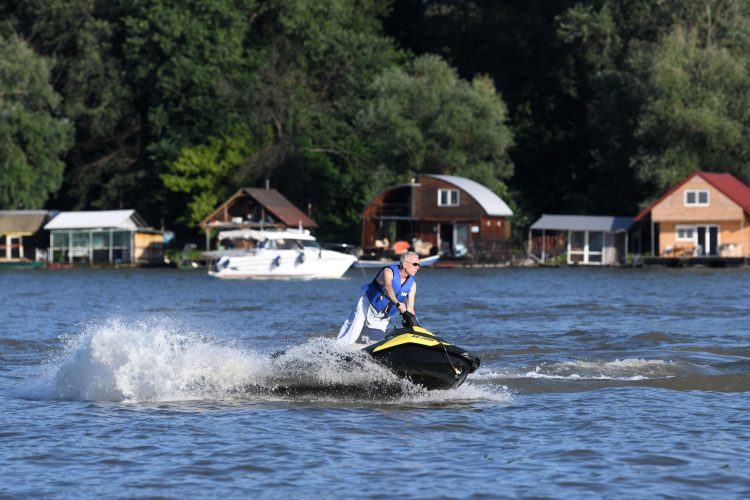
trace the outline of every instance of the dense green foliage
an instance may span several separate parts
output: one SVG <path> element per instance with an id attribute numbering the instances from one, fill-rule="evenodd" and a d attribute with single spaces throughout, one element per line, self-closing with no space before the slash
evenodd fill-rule
<path id="1" fill-rule="evenodd" d="M 506 123 L 507 113 L 504 103 L 497 95 L 492 81 L 485 77 L 476 77 L 472 83 L 459 79 L 454 69 L 437 56 L 422 56 L 403 67 L 394 67 L 386 71 L 374 81 L 374 95 L 362 117 L 360 126 L 369 139 L 373 154 L 372 160 L 379 174 L 375 189 L 383 189 L 406 176 L 416 173 L 456 174 L 473 178 L 500 192 L 507 191 L 503 182 L 512 174 L 512 165 L 508 157 L 508 150 L 512 143 L 511 133 Z"/>
<path id="2" fill-rule="evenodd" d="M 170 164 L 169 171 L 161 176 L 164 186 L 171 191 L 188 195 L 186 201 L 188 213 L 178 218 L 178 222 L 182 223 L 189 227 L 195 227 L 210 213 L 225 201 L 232 194 L 233 175 L 247 158 L 252 155 L 254 148 L 250 141 L 250 132 L 244 131 L 230 136 L 208 138 L 208 143 L 182 149 L 178 158 Z"/>
<path id="3" fill-rule="evenodd" d="M 64 164 L 59 157 L 70 147 L 72 128 L 66 120 L 55 115 L 60 100 L 49 82 L 49 70 L 47 61 L 37 55 L 21 40 L 13 36 L 6 39 L 0 36 L 0 205 L 11 209 L 40 207 L 49 194 L 59 189 L 62 179 Z"/>
<path id="4" fill-rule="evenodd" d="M 376 191 L 419 173 L 446 173 L 471 177 L 495 190 L 517 209 L 517 227 L 543 213 L 632 214 L 692 170 L 728 171 L 750 182 L 750 4 L 745 0 L 585 0 L 459 0 L 326 0 L 25 0 L 0 2 L 0 208 L 136 208 L 153 224 L 163 223 L 189 237 L 198 221 L 240 186 L 262 186 L 267 180 L 320 223 L 325 233 L 355 242 L 362 208 Z"/>

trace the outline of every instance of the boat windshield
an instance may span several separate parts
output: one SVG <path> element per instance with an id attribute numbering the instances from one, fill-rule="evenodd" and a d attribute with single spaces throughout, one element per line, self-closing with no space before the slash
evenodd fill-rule
<path id="1" fill-rule="evenodd" d="M 260 248 L 279 250 L 284 250 L 288 249 L 293 250 L 300 250 L 306 248 L 319 248 L 319 244 L 313 240 L 282 239 L 268 239 L 259 243 Z"/>

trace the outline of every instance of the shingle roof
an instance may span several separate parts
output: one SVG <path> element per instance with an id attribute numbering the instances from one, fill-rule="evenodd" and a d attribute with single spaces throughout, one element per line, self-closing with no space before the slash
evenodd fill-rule
<path id="1" fill-rule="evenodd" d="M 544 230 L 563 230 L 617 232 L 622 231 L 627 231 L 633 223 L 633 218 L 621 216 L 588 216 L 566 215 L 557 215 L 543 214 L 531 227 L 531 229 Z"/>
<path id="2" fill-rule="evenodd" d="M 278 191 L 274 189 L 252 188 L 245 188 L 244 191 L 255 199 L 287 226 L 292 227 L 296 227 L 301 223 L 303 227 L 317 227 L 316 223 L 294 205 Z"/>
<path id="3" fill-rule="evenodd" d="M 241 188 L 211 213 L 201 221 L 200 226 L 204 228 L 215 223 L 216 219 L 220 218 L 225 209 L 235 203 L 237 199 L 244 196 L 248 196 L 254 199 L 283 224 L 289 227 L 296 227 L 301 223 L 304 228 L 317 228 L 318 226 L 313 220 L 295 206 L 286 198 L 281 193 L 274 189 L 252 188 Z"/>

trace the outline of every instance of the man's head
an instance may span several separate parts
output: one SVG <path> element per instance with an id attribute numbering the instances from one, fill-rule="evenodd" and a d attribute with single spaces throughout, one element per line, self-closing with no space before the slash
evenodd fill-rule
<path id="1" fill-rule="evenodd" d="M 400 266 L 408 275 L 413 276 L 416 274 L 419 269 L 419 256 L 414 252 L 407 252 L 402 254 L 400 258 Z"/>

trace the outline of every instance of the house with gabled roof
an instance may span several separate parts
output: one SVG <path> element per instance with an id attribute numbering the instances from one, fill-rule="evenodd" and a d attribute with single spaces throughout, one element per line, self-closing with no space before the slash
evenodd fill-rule
<path id="1" fill-rule="evenodd" d="M 648 225 L 651 236 L 651 252 L 653 256 L 688 258 L 747 258 L 750 254 L 750 188 L 730 173 L 695 172 L 679 183 L 637 215 L 634 220 Z"/>
<path id="2" fill-rule="evenodd" d="M 50 232 L 49 260 L 50 264 L 63 265 L 162 265 L 164 258 L 164 232 L 149 226 L 134 209 L 124 210 L 79 211 L 60 212 L 43 227 Z"/>
<path id="3" fill-rule="evenodd" d="M 317 223 L 294 205 L 276 189 L 266 188 L 241 188 L 200 222 L 200 227 L 204 230 L 206 237 L 206 250 L 210 250 L 211 231 L 219 231 L 253 229 L 279 229 L 292 228 L 313 229 L 318 227 Z"/>
<path id="4" fill-rule="evenodd" d="M 380 257 L 391 252 L 397 253 L 410 249 L 423 256 L 439 254 L 442 258 L 467 259 L 482 261 L 498 261 L 504 259 L 509 248 L 508 241 L 511 235 L 510 217 L 514 214 L 506 202 L 485 186 L 468 178 L 449 175 L 421 174 L 409 183 L 395 185 L 374 196 L 363 212 L 361 247 L 365 257 Z"/>

